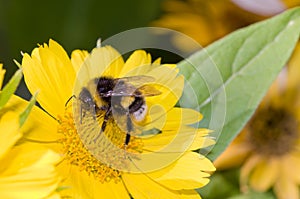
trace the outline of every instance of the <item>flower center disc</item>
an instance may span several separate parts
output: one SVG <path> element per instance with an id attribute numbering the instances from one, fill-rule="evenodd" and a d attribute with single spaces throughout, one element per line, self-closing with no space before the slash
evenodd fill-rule
<path id="1" fill-rule="evenodd" d="M 80 169 L 85 171 L 96 178 L 101 182 L 107 182 L 113 179 L 118 182 L 122 173 L 125 169 L 129 171 L 129 166 L 132 156 L 128 155 L 130 151 L 137 153 L 142 146 L 140 139 L 133 137 L 125 150 L 120 147 L 124 147 L 125 134 L 121 131 L 116 131 L 117 127 L 112 125 L 108 126 L 106 131 L 105 129 L 105 136 L 101 136 L 106 139 L 97 139 L 94 143 L 90 137 L 97 136 L 92 134 L 96 132 L 88 125 L 84 127 L 86 135 L 91 141 L 87 148 L 86 142 L 84 144 L 80 135 L 79 135 L 75 126 L 73 115 L 70 111 L 66 111 L 64 115 L 59 117 L 60 124 L 57 131 L 65 136 L 61 141 L 63 148 L 63 152 L 65 155 L 65 159 L 70 162 L 70 164 L 78 166 Z M 117 168 L 123 168 L 122 170 Z"/>
<path id="2" fill-rule="evenodd" d="M 298 123 L 294 115 L 286 110 L 282 108 L 278 108 L 270 106 L 266 106 L 258 109 L 248 125 L 249 129 L 249 133 L 247 134 L 247 138 L 252 147 L 257 153 L 269 156 L 281 156 L 286 154 L 293 150 L 297 141 L 299 137 L 298 132 Z"/>

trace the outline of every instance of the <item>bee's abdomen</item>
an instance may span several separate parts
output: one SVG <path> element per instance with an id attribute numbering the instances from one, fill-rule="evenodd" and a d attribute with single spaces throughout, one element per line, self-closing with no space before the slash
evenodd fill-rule
<path id="1" fill-rule="evenodd" d="M 147 106 L 143 97 L 135 97 L 135 99 L 129 107 L 129 111 L 134 117 L 136 121 L 141 121 L 145 118 L 147 111 Z"/>

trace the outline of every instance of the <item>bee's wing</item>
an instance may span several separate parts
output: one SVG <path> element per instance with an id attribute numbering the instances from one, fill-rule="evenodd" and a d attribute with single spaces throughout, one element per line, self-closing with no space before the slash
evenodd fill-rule
<path id="1" fill-rule="evenodd" d="M 150 83 L 155 81 L 155 78 L 151 76 L 141 75 L 139 76 L 132 76 L 119 78 L 115 79 L 116 83 L 116 85 L 119 84 L 125 83 L 130 84 L 137 88 L 142 86 L 143 85 L 147 83 Z"/>
<path id="2" fill-rule="evenodd" d="M 153 87 L 154 86 L 149 85 L 149 83 L 154 82 L 155 78 L 150 76 L 145 76 L 141 75 L 143 76 L 135 76 L 119 78 L 115 80 L 115 86 L 114 90 L 106 94 L 109 96 L 155 96 L 160 94 L 162 93 Z"/>
<path id="3" fill-rule="evenodd" d="M 156 96 L 161 94 L 161 91 L 157 90 L 154 86 L 148 85 L 144 85 L 140 87 L 139 86 L 138 90 L 141 94 L 139 95 L 147 97 L 148 96 Z M 135 96 L 137 96 L 136 94 Z"/>

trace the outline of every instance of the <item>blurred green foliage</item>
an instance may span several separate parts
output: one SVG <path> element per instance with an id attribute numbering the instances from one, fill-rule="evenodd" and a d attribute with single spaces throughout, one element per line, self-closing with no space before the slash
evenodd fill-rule
<path id="1" fill-rule="evenodd" d="M 104 1 L 90 0 L 81 1 L 77 0 L 68 0 L 64 1 L 60 0 L 43 1 L 37 0 L 29 0 L 25 1 L 21 0 L 0 0 L 0 62 L 4 63 L 4 67 L 7 69 L 6 82 L 18 68 L 13 62 L 13 58 L 20 62 L 22 58 L 20 51 L 31 52 L 34 47 L 45 42 L 52 38 L 60 43 L 66 49 L 68 53 L 75 49 L 84 49 L 91 50 L 95 45 L 97 38 L 105 39 L 117 33 L 133 28 L 147 26 L 150 22 L 158 17 L 160 13 L 160 4 L 162 0 L 153 0 L 149 1 L 143 0 L 129 0 L 125 1 L 119 0 Z M 21 95 L 27 95 L 21 91 Z"/>
<path id="2" fill-rule="evenodd" d="M 236 168 L 231 170 L 223 171 L 219 171 L 213 174 L 210 179 L 210 183 L 207 185 L 197 190 L 203 198 L 208 199 L 263 199 L 274 199 L 276 198 L 272 192 L 271 191 L 263 192 L 256 192 L 250 189 L 247 193 L 242 193 L 239 188 L 239 174 L 240 170 Z"/>

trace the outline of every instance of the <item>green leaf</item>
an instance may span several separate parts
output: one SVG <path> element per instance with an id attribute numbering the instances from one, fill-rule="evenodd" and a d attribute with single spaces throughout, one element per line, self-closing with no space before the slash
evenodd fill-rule
<path id="1" fill-rule="evenodd" d="M 3 89 L 0 94 L 0 108 L 1 110 L 8 101 L 12 95 L 16 90 L 22 78 L 23 74 L 21 69 L 20 69 L 16 71 L 14 75 L 6 85 Z"/>
<path id="2" fill-rule="evenodd" d="M 230 170 L 221 172 L 217 172 L 213 174 L 210 178 L 210 183 L 205 186 L 199 189 L 197 189 L 197 191 L 201 196 L 202 198 L 209 199 L 218 199 L 222 198 L 223 199 L 238 195 L 240 194 L 239 179 L 239 171 L 240 170 L 236 169 L 234 170 Z"/>
<path id="3" fill-rule="evenodd" d="M 260 101 L 282 68 L 289 58 L 294 48 L 299 36 L 300 26 L 300 9 L 296 8 L 285 12 L 268 20 L 258 23 L 237 31 L 216 42 L 204 49 L 196 53 L 187 59 L 179 63 L 180 72 L 185 76 L 186 80 L 184 92 L 180 102 L 180 107 L 188 107 L 198 110 L 204 115 L 204 119 L 198 125 L 214 130 L 213 136 L 217 139 L 217 144 L 213 147 L 207 157 L 213 160 L 221 153 L 240 131 L 254 112 Z"/>
<path id="4" fill-rule="evenodd" d="M 226 199 L 254 199 L 252 198 L 259 199 L 275 199 L 274 193 L 270 190 L 265 192 L 256 192 L 250 189 L 245 193 L 240 192 L 239 175 L 240 171 L 239 167 L 234 169 L 223 171 L 219 171 L 213 174 L 210 178 L 210 183 L 205 186 L 199 189 L 197 189 L 197 191 L 201 196 L 202 198 L 209 199 L 221 199 L 219 198 Z"/>
<path id="5" fill-rule="evenodd" d="M 255 199 L 253 198 L 258 199 L 276 199 L 276 198 L 272 192 L 270 191 L 266 192 L 261 192 L 263 193 L 255 192 L 251 192 L 244 194 L 240 194 L 240 195 L 228 198 L 229 199 Z"/>
<path id="6" fill-rule="evenodd" d="M 37 93 L 35 93 L 33 97 L 32 95 L 32 98 L 31 98 L 29 103 L 25 109 L 20 115 L 19 117 L 19 121 L 20 127 L 24 124 L 30 113 L 32 109 L 35 104 L 37 95 Z"/>

